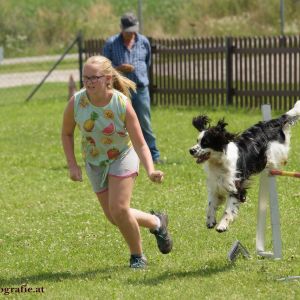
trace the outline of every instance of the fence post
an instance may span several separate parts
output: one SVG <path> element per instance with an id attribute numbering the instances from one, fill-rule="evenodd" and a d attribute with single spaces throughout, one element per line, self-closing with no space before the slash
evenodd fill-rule
<path id="1" fill-rule="evenodd" d="M 279 45 L 280 47 L 285 48 L 287 44 L 286 36 L 282 35 L 284 36 L 280 36 L 279 39 Z"/>
<path id="2" fill-rule="evenodd" d="M 74 95 L 76 91 L 76 85 L 74 79 L 72 75 L 70 75 L 68 85 L 68 96 L 67 100 L 69 100 L 73 95 L 74 97 Z"/>
<path id="3" fill-rule="evenodd" d="M 83 68 L 83 55 L 84 51 L 83 46 L 83 37 L 81 32 L 79 32 L 77 36 L 78 56 L 79 66 L 79 77 L 80 89 L 83 88 L 82 76 Z"/>
<path id="4" fill-rule="evenodd" d="M 233 79 L 233 73 L 232 71 L 233 67 L 232 62 L 233 48 L 232 41 L 232 37 L 226 37 L 226 102 L 227 106 L 232 105 L 233 103 L 233 89 L 232 85 Z"/>

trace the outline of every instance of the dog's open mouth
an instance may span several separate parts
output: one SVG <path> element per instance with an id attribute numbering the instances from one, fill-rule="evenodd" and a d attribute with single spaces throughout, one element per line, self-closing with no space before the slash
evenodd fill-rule
<path id="1" fill-rule="evenodd" d="M 196 163 L 200 164 L 201 163 L 202 163 L 207 160 L 208 160 L 210 156 L 210 152 L 208 152 L 206 153 L 201 155 L 197 157 Z"/>

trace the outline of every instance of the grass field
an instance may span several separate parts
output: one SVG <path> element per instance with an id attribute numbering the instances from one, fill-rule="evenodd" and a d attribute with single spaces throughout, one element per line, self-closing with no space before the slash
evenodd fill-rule
<path id="1" fill-rule="evenodd" d="M 155 185 L 148 180 L 142 168 L 137 180 L 132 201 L 133 206 L 145 210 L 155 209 L 168 211 L 170 221 L 170 228 L 174 241 L 173 253 L 164 256 L 158 252 L 154 238 L 146 230 L 142 230 L 144 251 L 150 264 L 145 271 L 131 270 L 128 266 L 128 250 L 117 229 L 106 222 L 86 177 L 82 183 L 70 182 L 60 141 L 60 131 L 63 109 L 66 104 L 65 89 L 59 85 L 55 86 L 58 95 L 49 97 L 52 84 L 39 92 L 30 103 L 23 102 L 28 89 L 21 89 L 11 100 L 9 96 L 0 100 L 0 166 L 1 174 L 0 197 L 0 249 L 1 253 L 0 268 L 0 288 L 3 295 L 5 288 L 20 288 L 23 283 L 34 290 L 43 288 L 43 299 L 276 299 L 300 299 L 300 281 L 278 281 L 279 278 L 300 275 L 300 234 L 299 223 L 300 203 L 299 180 L 291 178 L 277 178 L 280 206 L 283 252 L 283 259 L 279 261 L 257 258 L 255 251 L 255 241 L 258 181 L 254 178 L 248 201 L 241 207 L 239 216 L 228 232 L 220 234 L 213 230 L 207 230 L 205 224 L 206 188 L 203 169 L 196 164 L 187 151 L 195 142 L 197 133 L 191 124 L 191 118 L 205 111 L 214 121 L 225 116 L 231 131 L 239 131 L 261 119 L 260 111 L 247 111 L 171 108 L 153 107 L 153 125 L 162 155 L 168 162 L 160 168 L 166 173 L 163 185 Z M 299 123 L 292 131 L 290 160 L 286 170 L 299 170 L 300 128 Z M 233 242 L 238 239 L 245 245 L 251 254 L 251 260 L 238 259 L 233 265 L 227 261 L 227 254 Z M 14 293 L 10 296 L 14 299 L 35 299 L 38 293 Z M 267 247 L 271 248 L 270 226 L 268 221 L 267 232 Z M 76 134 L 78 160 L 83 167 L 79 154 L 79 133 Z"/>

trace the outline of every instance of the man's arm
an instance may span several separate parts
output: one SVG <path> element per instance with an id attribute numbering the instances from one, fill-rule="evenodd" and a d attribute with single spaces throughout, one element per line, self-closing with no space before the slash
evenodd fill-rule
<path id="1" fill-rule="evenodd" d="M 146 44 L 145 42 L 146 46 L 145 44 L 147 51 L 148 49 L 146 59 L 146 64 L 149 70 L 151 63 L 151 46 L 149 41 L 146 37 Z"/>
<path id="2" fill-rule="evenodd" d="M 112 44 L 110 40 L 107 40 L 104 45 L 102 51 L 103 56 L 104 56 L 112 61 Z"/>
<path id="3" fill-rule="evenodd" d="M 135 68 L 134 67 L 133 65 L 127 64 L 124 64 L 120 65 L 114 68 L 116 69 L 116 70 L 124 73 L 128 73 L 133 72 Z"/>
<path id="4" fill-rule="evenodd" d="M 109 39 L 108 39 L 105 44 L 102 51 L 103 55 L 104 56 L 111 60 L 113 67 L 115 67 L 116 70 L 125 73 L 129 73 L 134 71 L 134 66 L 129 64 L 123 64 L 116 66 L 116 65 L 113 58 L 114 58 L 113 53 L 113 42 Z"/>

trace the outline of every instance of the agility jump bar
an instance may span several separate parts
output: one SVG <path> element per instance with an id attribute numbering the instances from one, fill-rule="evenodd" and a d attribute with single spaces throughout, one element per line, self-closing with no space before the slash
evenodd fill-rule
<path id="1" fill-rule="evenodd" d="M 300 178 L 300 172 L 285 171 L 273 169 L 271 169 L 269 173 L 270 175 L 277 176 L 284 176 Z"/>

